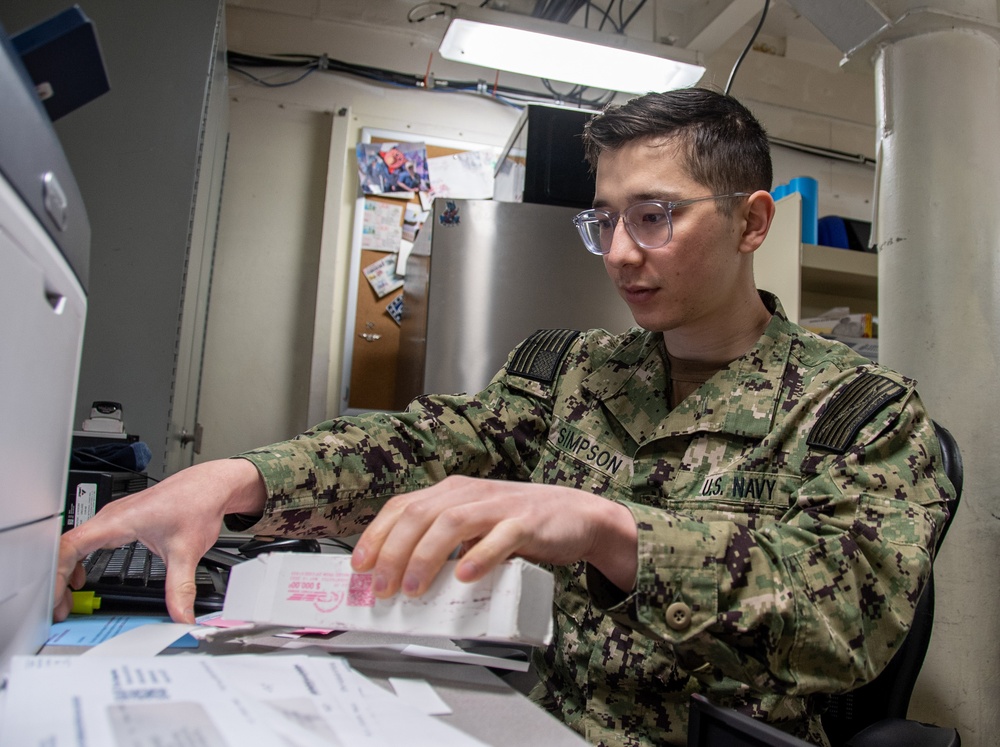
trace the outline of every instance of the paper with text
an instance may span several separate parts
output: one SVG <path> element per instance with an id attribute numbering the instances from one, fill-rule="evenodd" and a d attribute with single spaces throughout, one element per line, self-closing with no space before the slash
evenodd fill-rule
<path id="1" fill-rule="evenodd" d="M 1 743 L 29 747 L 80 747 L 103 744 L 112 747 L 151 747 L 168 744 L 197 744 L 206 747 L 330 747 L 377 747 L 402 744 L 432 747 L 483 745 L 477 740 L 424 713 L 356 672 L 343 658 L 287 655 L 169 656 L 131 658 L 48 656 L 18 657 L 13 660 L 0 736 Z"/>

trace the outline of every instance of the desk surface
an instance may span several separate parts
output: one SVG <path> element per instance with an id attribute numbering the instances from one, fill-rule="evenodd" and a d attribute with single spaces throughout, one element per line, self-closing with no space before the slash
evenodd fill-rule
<path id="1" fill-rule="evenodd" d="M 388 677 L 412 677 L 426 680 L 452 709 L 453 713 L 439 718 L 467 734 L 496 747 L 543 744 L 547 747 L 585 747 L 589 744 L 582 737 L 536 705 L 487 668 L 479 666 L 412 658 L 397 654 L 366 652 L 345 654 L 353 668 L 380 685 L 387 686 Z M 235 650 L 221 639 L 201 643 L 198 650 L 215 655 L 221 653 L 266 653 L 282 647 L 288 640 L 263 636 L 255 639 L 252 645 Z M 365 637 L 360 633 L 350 633 L 355 638 Z"/>
<path id="2" fill-rule="evenodd" d="M 332 651 L 337 655 L 345 656 L 354 669 L 378 684 L 388 688 L 388 677 L 407 677 L 426 680 L 453 711 L 450 715 L 435 717 L 486 744 L 502 747 L 513 745 L 543 744 L 547 747 L 585 747 L 588 743 L 577 734 L 543 710 L 487 668 L 481 666 L 413 658 L 393 652 L 364 650 L 348 652 Z M 290 654 L 287 639 L 270 636 L 265 632 L 249 634 L 229 631 L 210 640 L 200 641 L 197 652 L 215 656 L 237 654 L 268 654 L 283 649 Z M 46 646 L 40 654 L 63 655 L 82 652 L 80 648 L 61 646 Z M 195 649 L 169 649 L 167 653 L 192 653 Z M 317 653 L 316 647 L 309 647 L 300 653 Z"/>

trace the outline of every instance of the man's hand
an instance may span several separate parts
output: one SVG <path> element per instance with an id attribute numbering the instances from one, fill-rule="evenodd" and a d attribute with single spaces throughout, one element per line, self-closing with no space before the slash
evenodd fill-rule
<path id="1" fill-rule="evenodd" d="M 202 555 L 216 542 L 225 513 L 259 513 L 263 508 L 265 497 L 264 485 L 255 466 L 244 459 L 226 459 L 196 465 L 174 475 L 146 490 L 112 501 L 88 521 L 64 534 L 61 539 L 55 591 L 54 620 L 64 620 L 72 608 L 71 590 L 83 585 L 85 577 L 81 562 L 90 552 L 103 547 L 115 547 L 138 539 L 164 560 L 167 566 L 165 594 L 168 612 L 174 621 L 194 623 L 195 571 Z"/>
<path id="2" fill-rule="evenodd" d="M 395 497 L 388 501 L 357 542 L 351 562 L 357 572 L 373 571 L 373 588 L 377 596 L 388 597 L 400 590 L 411 597 L 424 593 L 453 551 L 460 546 L 465 550 L 455 572 L 457 579 L 468 582 L 480 579 L 501 562 L 513 556 L 558 565 L 587 560 L 624 591 L 632 590 L 637 568 L 637 530 L 631 513 L 625 506 L 585 492 L 566 487 L 480 479 L 452 476 L 429 488 Z"/>

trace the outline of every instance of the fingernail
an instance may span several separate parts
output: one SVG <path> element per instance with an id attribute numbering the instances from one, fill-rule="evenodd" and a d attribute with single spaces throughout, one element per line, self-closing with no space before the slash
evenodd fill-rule
<path id="1" fill-rule="evenodd" d="M 367 557 L 365 550 L 361 548 L 355 548 L 352 554 L 351 564 L 355 568 L 363 568 Z"/>
<path id="2" fill-rule="evenodd" d="M 377 594 L 384 592 L 388 585 L 386 577 L 380 573 L 373 574 L 372 589 Z"/>
<path id="3" fill-rule="evenodd" d="M 456 567 L 456 577 L 461 581 L 469 582 L 476 579 L 479 573 L 478 565 L 474 562 L 469 560 L 464 560 Z"/>
<path id="4" fill-rule="evenodd" d="M 420 586 L 420 579 L 414 574 L 407 574 L 404 578 L 402 586 L 404 593 L 412 595 L 416 593 Z"/>

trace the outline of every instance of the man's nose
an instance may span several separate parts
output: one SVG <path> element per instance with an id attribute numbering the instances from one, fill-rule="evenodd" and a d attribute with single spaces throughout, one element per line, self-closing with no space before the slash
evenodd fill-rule
<path id="1" fill-rule="evenodd" d="M 613 230 L 610 248 L 605 257 L 606 262 L 613 265 L 633 264 L 641 260 L 642 251 L 627 230 L 626 222 L 623 216 L 619 217 Z"/>

